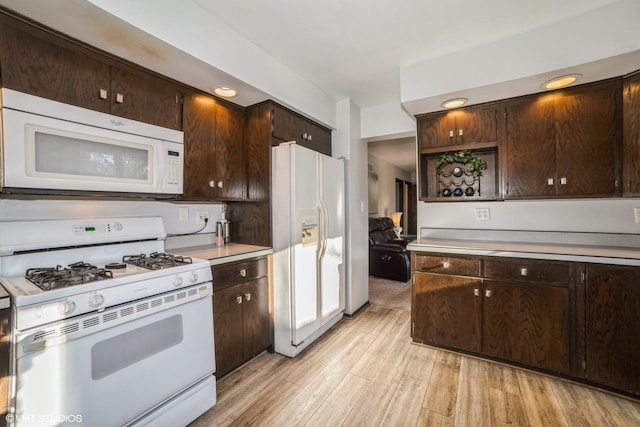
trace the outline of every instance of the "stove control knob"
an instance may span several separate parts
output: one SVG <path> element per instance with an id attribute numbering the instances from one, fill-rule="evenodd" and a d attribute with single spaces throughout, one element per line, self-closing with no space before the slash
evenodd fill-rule
<path id="1" fill-rule="evenodd" d="M 64 315 L 70 314 L 71 313 L 75 310 L 76 306 L 75 302 L 71 301 L 62 301 L 58 306 L 58 310 L 59 314 Z"/>
<path id="2" fill-rule="evenodd" d="M 173 285 L 177 287 L 181 286 L 183 282 L 183 279 L 178 275 L 176 275 L 173 281 Z"/>
<path id="3" fill-rule="evenodd" d="M 191 272 L 189 276 L 189 281 L 193 283 L 195 283 L 198 279 L 198 274 L 195 272 Z"/>
<path id="4" fill-rule="evenodd" d="M 95 308 L 99 307 L 104 303 L 104 299 L 103 295 L 99 294 L 94 294 L 89 300 L 89 304 L 90 306 Z"/>

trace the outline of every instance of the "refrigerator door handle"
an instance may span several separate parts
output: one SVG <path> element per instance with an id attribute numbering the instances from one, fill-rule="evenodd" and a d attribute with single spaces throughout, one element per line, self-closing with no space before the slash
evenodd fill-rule
<path id="1" fill-rule="evenodd" d="M 324 201 L 320 198 L 319 203 L 320 219 L 321 227 L 319 239 L 320 239 L 320 248 L 319 255 L 318 259 L 321 260 L 324 256 L 326 252 L 327 245 L 328 231 L 327 232 L 328 226 L 328 217 L 326 207 Z"/>

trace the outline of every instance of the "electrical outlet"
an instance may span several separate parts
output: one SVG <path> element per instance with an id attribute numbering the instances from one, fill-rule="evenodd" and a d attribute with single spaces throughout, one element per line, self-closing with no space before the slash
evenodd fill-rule
<path id="1" fill-rule="evenodd" d="M 205 225 L 206 222 L 204 221 L 208 221 L 209 217 L 209 212 L 205 211 L 197 211 L 196 214 L 196 224 L 199 225 Z"/>
<path id="2" fill-rule="evenodd" d="M 475 208 L 475 219 L 478 220 L 489 220 L 490 218 L 490 209 L 488 208 Z"/>

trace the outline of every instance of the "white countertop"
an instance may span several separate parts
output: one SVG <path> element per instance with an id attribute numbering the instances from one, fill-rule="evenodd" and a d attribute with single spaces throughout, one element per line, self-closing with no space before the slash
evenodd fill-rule
<path id="1" fill-rule="evenodd" d="M 627 247 L 551 243 L 509 242 L 502 241 L 480 240 L 447 239 L 439 238 L 421 238 L 408 244 L 407 249 L 412 251 L 478 255 L 544 259 L 612 264 L 640 266 L 640 249 Z"/>
<path id="2" fill-rule="evenodd" d="M 209 260 L 211 266 L 271 254 L 273 253 L 273 249 L 269 247 L 241 244 L 236 244 L 233 243 L 220 246 L 212 245 L 194 246 L 190 247 L 176 248 L 172 249 L 172 253 L 180 255 Z"/>

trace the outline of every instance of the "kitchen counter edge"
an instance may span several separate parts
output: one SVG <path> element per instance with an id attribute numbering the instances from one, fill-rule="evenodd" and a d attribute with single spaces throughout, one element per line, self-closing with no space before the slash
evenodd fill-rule
<path id="1" fill-rule="evenodd" d="M 523 258 L 609 264 L 635 266 L 640 266 L 640 250 L 632 248 L 625 248 L 597 246 L 549 244 L 518 242 L 469 241 L 453 239 L 442 239 L 423 238 L 410 242 L 406 248 L 411 251 L 455 254 Z"/>
<path id="2" fill-rule="evenodd" d="M 209 260 L 211 266 L 223 264 L 271 254 L 273 253 L 273 249 L 269 247 L 241 244 L 232 244 L 220 246 L 212 245 L 195 246 L 191 247 L 176 248 L 172 251 L 180 255 Z"/>

